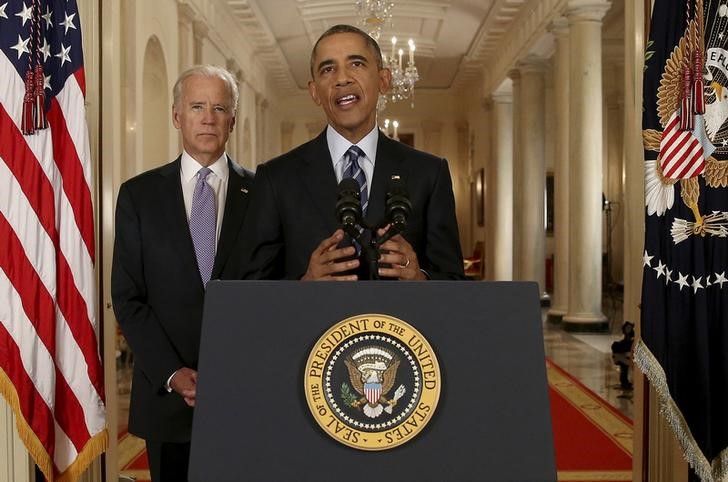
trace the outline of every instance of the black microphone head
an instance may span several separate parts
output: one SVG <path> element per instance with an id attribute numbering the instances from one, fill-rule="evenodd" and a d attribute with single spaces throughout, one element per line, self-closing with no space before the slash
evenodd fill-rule
<path id="1" fill-rule="evenodd" d="M 342 179 L 337 188 L 337 194 L 339 199 L 345 194 L 351 193 L 355 194 L 358 199 L 359 195 L 359 184 L 354 178 L 349 177 Z"/>
<path id="2" fill-rule="evenodd" d="M 358 182 L 352 178 L 345 178 L 339 184 L 337 190 L 337 201 L 335 209 L 336 217 L 339 222 L 348 233 L 354 233 L 356 229 L 356 225 L 360 223 L 362 214 L 359 186 Z"/>
<path id="3" fill-rule="evenodd" d="M 401 232 L 405 227 L 407 219 L 411 212 L 412 208 L 404 181 L 398 176 L 393 176 L 389 181 L 386 194 L 385 211 L 387 221 L 391 223 Z"/>

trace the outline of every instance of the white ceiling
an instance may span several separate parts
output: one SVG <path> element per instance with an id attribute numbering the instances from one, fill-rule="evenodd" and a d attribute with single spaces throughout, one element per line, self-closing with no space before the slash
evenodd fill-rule
<path id="1" fill-rule="evenodd" d="M 405 48 L 407 39 L 413 38 L 417 46 L 415 59 L 420 75 L 417 88 L 443 89 L 456 88 L 478 77 L 498 57 L 505 35 L 541 0 L 390 0 L 394 2 L 392 25 L 384 28 L 380 39 L 383 53 L 390 54 L 392 34 L 402 41 L 401 46 Z M 252 40 L 257 55 L 271 75 L 273 80 L 282 91 L 291 92 L 306 88 L 309 77 L 309 58 L 313 44 L 327 28 L 340 23 L 358 25 L 354 0 L 225 0 L 248 37 Z M 607 45 L 612 42 L 620 53 L 623 36 L 623 0 L 611 0 L 612 9 L 604 20 L 604 38 Z M 552 45 L 552 42 L 537 42 L 532 47 L 536 52 L 538 45 Z"/>
<path id="2" fill-rule="evenodd" d="M 392 26 L 385 26 L 380 40 L 384 54 L 391 52 L 391 38 L 394 34 L 400 41 L 397 45 L 406 49 L 406 40 L 412 38 L 416 44 L 415 61 L 420 74 L 419 88 L 446 89 L 472 78 L 480 70 L 485 59 L 483 53 L 504 34 L 526 0 L 394 0 Z M 354 0 L 225 0 L 254 41 L 261 59 L 274 74 L 275 81 L 285 90 L 304 89 L 309 79 L 309 58 L 312 47 L 318 37 L 328 28 L 339 23 L 358 25 L 359 20 L 355 12 Z"/>

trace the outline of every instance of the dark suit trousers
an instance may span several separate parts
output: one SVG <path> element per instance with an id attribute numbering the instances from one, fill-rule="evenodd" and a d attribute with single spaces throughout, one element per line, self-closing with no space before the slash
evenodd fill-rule
<path id="1" fill-rule="evenodd" d="M 177 443 L 154 441 L 146 440 L 147 454 L 152 482 L 183 482 L 188 480 L 187 476 L 190 453 L 190 443 Z"/>

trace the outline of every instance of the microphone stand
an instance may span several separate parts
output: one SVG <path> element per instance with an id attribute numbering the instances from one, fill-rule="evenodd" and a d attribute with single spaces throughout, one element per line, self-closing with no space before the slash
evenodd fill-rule
<path id="1" fill-rule="evenodd" d="M 378 273 L 379 263 L 379 243 L 376 237 L 376 230 L 373 228 L 368 228 L 369 234 L 369 242 L 361 245 L 363 258 L 366 262 L 368 266 L 368 280 L 379 280 L 380 278 Z"/>
<path id="2" fill-rule="evenodd" d="M 361 247 L 361 252 L 368 267 L 368 280 L 379 280 L 380 277 L 378 273 L 380 252 L 379 247 L 384 243 L 401 232 L 400 228 L 396 225 L 392 224 L 387 232 L 379 238 L 376 234 L 376 231 L 387 224 L 384 224 L 378 227 L 369 225 L 362 220 L 361 225 L 362 231 L 358 232 L 357 236 L 352 238 L 358 242 Z M 369 235 L 369 240 L 365 243 L 361 242 L 361 235 L 364 231 L 368 231 Z"/>

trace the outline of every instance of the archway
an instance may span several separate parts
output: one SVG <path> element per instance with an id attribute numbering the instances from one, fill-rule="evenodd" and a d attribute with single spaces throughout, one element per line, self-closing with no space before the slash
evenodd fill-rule
<path id="1" fill-rule="evenodd" d="M 160 43 L 156 36 L 151 36 L 148 41 L 145 49 L 143 69 L 142 100 L 142 123 L 140 132 L 142 136 L 143 171 L 168 162 L 170 155 L 169 151 L 170 101 L 170 95 L 168 91 L 168 81 L 164 53 Z"/>

